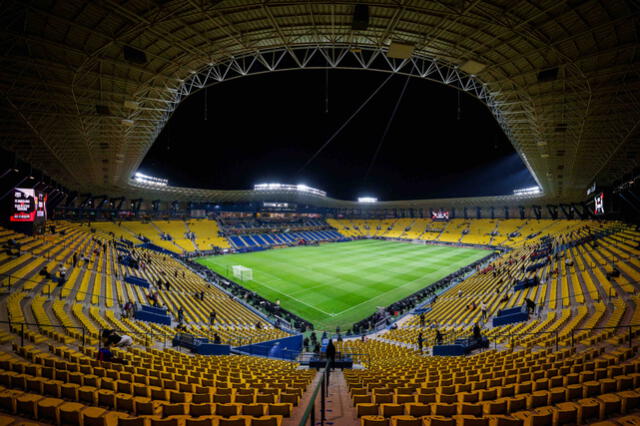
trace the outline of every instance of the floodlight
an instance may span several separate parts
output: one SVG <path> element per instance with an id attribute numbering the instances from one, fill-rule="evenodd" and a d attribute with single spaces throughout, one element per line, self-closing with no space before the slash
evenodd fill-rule
<path id="1" fill-rule="evenodd" d="M 358 202 L 361 203 L 375 203 L 379 200 L 377 198 L 368 196 L 364 196 L 366 197 L 358 197 Z"/>

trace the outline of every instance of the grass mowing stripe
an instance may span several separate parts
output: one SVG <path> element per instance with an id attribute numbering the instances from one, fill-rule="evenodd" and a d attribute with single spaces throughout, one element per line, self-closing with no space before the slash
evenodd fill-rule
<path id="1" fill-rule="evenodd" d="M 380 240 L 361 240 L 345 243 L 326 244 L 313 247 L 300 247 L 204 258 L 197 260 L 202 264 L 225 276 L 230 275 L 229 266 L 238 264 L 254 269 L 254 281 L 242 283 L 245 287 L 271 300 L 280 299 L 283 307 L 314 323 L 317 328 L 331 329 L 337 325 L 347 329 L 354 322 L 372 313 L 377 305 L 388 305 L 486 255 L 486 250 L 424 245 Z"/>

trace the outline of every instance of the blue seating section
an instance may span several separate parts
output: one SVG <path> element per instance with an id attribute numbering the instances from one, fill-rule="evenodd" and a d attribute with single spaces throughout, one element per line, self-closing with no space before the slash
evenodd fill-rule
<path id="1" fill-rule="evenodd" d="M 493 318 L 492 323 L 494 327 L 511 324 L 519 322 L 528 321 L 529 315 L 525 305 L 521 306 L 507 309 L 499 310 L 497 315 Z"/>
<path id="2" fill-rule="evenodd" d="M 262 247 L 276 245 L 285 245 L 294 244 L 300 240 L 304 240 L 310 242 L 333 241 L 340 241 L 345 240 L 344 236 L 336 231 L 301 231 L 299 232 L 277 233 L 231 236 L 230 239 L 233 245 L 237 248 L 249 248 Z"/>
<path id="3" fill-rule="evenodd" d="M 535 276 L 530 278 L 521 280 L 517 282 L 513 289 L 515 291 L 517 291 L 525 289 L 529 287 L 533 287 L 539 284 L 539 280 L 538 276 Z"/>
<path id="4" fill-rule="evenodd" d="M 297 358 L 302 349 L 303 339 L 303 334 L 291 336 L 264 342 L 240 346 L 234 348 L 236 352 L 273 358 L 293 360 Z"/>
<path id="5" fill-rule="evenodd" d="M 143 287 L 145 288 L 149 288 L 150 286 L 149 282 L 147 280 L 143 278 L 130 275 L 125 276 L 125 282 Z"/>
<path id="6" fill-rule="evenodd" d="M 172 347 L 184 347 L 199 355 L 230 355 L 231 345 L 210 343 L 207 338 L 199 338 L 187 333 L 177 333 L 172 340 Z"/>
<path id="7" fill-rule="evenodd" d="M 157 308 L 150 306 L 145 305 L 141 305 L 136 311 L 134 315 L 135 319 L 166 325 L 171 325 L 171 318 L 167 313 L 165 308 Z"/>
<path id="8" fill-rule="evenodd" d="M 460 356 L 469 354 L 472 350 L 489 347 L 489 342 L 487 338 L 484 337 L 479 340 L 472 338 L 466 338 L 456 339 L 454 344 L 438 345 L 433 346 L 433 356 Z"/>

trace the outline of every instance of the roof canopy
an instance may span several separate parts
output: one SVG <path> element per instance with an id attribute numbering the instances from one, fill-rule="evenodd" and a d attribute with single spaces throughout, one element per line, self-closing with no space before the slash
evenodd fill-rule
<path id="1" fill-rule="evenodd" d="M 638 61 L 638 4 L 631 0 L 489 0 L 378 0 L 374 1 L 244 0 L 102 0 L 98 1 L 12 0 L 2 2 L 0 70 L 1 109 L 0 144 L 72 189 L 116 195 L 132 191 L 130 179 L 178 103 L 196 89 L 253 73 L 305 67 L 353 67 L 401 73 L 434 80 L 471 92 L 486 103 L 547 195 L 560 200 L 581 199 L 591 182 L 607 183 L 636 166 L 639 154 L 640 80 Z"/>

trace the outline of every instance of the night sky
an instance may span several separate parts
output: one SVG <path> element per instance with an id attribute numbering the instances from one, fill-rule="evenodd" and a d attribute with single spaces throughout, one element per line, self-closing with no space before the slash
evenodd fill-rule
<path id="1" fill-rule="evenodd" d="M 384 73 L 342 70 L 328 70 L 328 114 L 325 101 L 327 72 L 322 69 L 273 73 L 242 78 L 216 85 L 192 95 L 181 104 L 147 155 L 138 171 L 167 179 L 171 185 L 216 189 L 251 189 L 256 182 L 303 183 L 326 191 L 330 197 L 351 200 L 366 194 L 384 200 L 477 196 L 510 194 L 516 188 L 534 186 L 535 182 L 487 108 L 472 96 L 460 92 L 460 116 L 458 120 L 458 91 L 440 84 L 416 79 L 410 80 L 374 165 L 366 177 L 369 166 L 406 81 L 406 76 L 394 76 L 328 146 L 307 166 L 300 170 L 312 156 L 389 75 Z"/>

